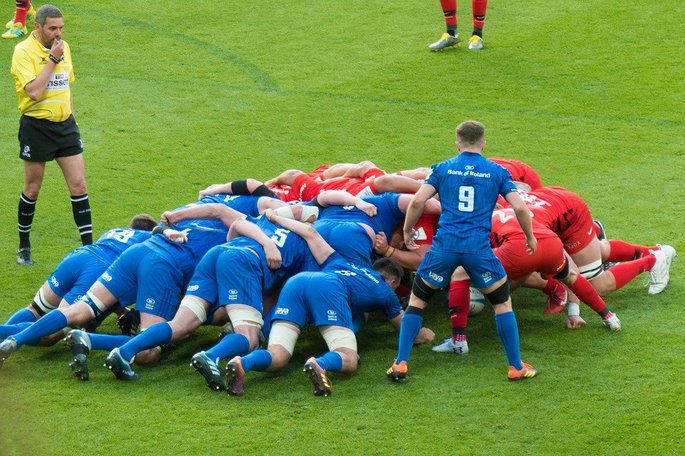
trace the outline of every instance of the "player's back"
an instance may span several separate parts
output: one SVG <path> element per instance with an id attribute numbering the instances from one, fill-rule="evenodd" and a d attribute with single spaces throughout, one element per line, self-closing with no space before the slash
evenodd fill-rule
<path id="1" fill-rule="evenodd" d="M 461 152 L 460 154 L 446 161 L 433 166 L 433 171 L 425 182 L 434 187 L 440 196 L 442 211 L 433 245 L 445 250 L 469 253 L 476 253 L 490 248 L 489 238 L 492 212 L 499 194 L 503 196 L 516 189 L 508 171 L 477 153 Z"/>
<path id="2" fill-rule="evenodd" d="M 240 236 L 230 241 L 229 245 L 250 248 L 260 256 L 264 280 L 264 290 L 268 291 L 284 280 L 304 270 L 319 270 L 305 240 L 295 233 L 271 222 L 264 216 L 257 218 L 248 218 L 251 222 L 256 224 L 264 234 L 272 240 L 281 254 L 281 267 L 275 270 L 269 268 L 263 248 L 257 241 L 245 236 Z"/>
<path id="3" fill-rule="evenodd" d="M 115 228 L 107 231 L 93 244 L 88 247 L 99 255 L 111 257 L 115 258 L 131 246 L 148 240 L 152 235 L 151 231 L 140 230 L 129 228 Z"/>

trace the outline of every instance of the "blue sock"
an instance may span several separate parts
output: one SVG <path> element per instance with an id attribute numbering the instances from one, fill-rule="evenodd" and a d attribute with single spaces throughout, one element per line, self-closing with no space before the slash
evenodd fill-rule
<path id="1" fill-rule="evenodd" d="M 398 351 L 396 362 L 399 363 L 402 361 L 409 361 L 409 355 L 413 346 L 414 341 L 422 325 L 423 317 L 421 314 L 405 312 L 402 318 L 399 336 Z"/>
<path id="2" fill-rule="evenodd" d="M 15 324 L 27 322 L 36 322 L 36 317 L 33 312 L 26 308 L 22 308 L 16 312 L 9 318 L 5 324 L 9 325 L 11 324 Z"/>
<path id="3" fill-rule="evenodd" d="M 241 363 L 243 368 L 245 372 L 254 371 L 252 370 L 261 371 L 266 371 L 270 366 L 272 361 L 272 357 L 269 351 L 265 349 L 257 349 L 241 358 Z"/>
<path id="4" fill-rule="evenodd" d="M 103 350 L 110 351 L 114 348 L 123 346 L 126 343 L 133 337 L 129 336 L 121 335 L 104 334 L 92 333 L 88 333 L 91 343 L 91 350 Z"/>
<path id="5" fill-rule="evenodd" d="M 513 311 L 509 311 L 501 314 L 495 314 L 495 320 L 497 332 L 505 351 L 509 365 L 517 369 L 521 369 L 522 367 L 520 353 L 519 333 L 516 318 Z"/>
<path id="6" fill-rule="evenodd" d="M 151 326 L 134 337 L 120 347 L 120 353 L 125 360 L 130 362 L 134 358 L 136 354 L 144 350 L 169 343 L 172 339 L 173 331 L 168 322 L 161 322 Z"/>
<path id="7" fill-rule="evenodd" d="M 33 324 L 34 323 L 28 322 L 21 323 L 13 324 L 8 324 L 0 325 L 0 339 L 3 339 L 7 337 L 12 336 L 20 332 Z"/>
<path id="8" fill-rule="evenodd" d="M 327 371 L 333 371 L 338 372 L 342 370 L 343 365 L 343 361 L 341 356 L 338 352 L 330 351 L 321 356 L 316 358 L 317 362 L 321 368 Z"/>
<path id="9" fill-rule="evenodd" d="M 17 343 L 17 346 L 34 343 L 38 342 L 41 338 L 52 334 L 61 330 L 68 325 L 66 316 L 58 310 L 50 312 L 25 329 L 13 336 Z"/>
<path id="10" fill-rule="evenodd" d="M 241 334 L 234 333 L 227 335 L 217 344 L 205 352 L 213 360 L 229 358 L 236 356 L 241 356 L 247 354 L 249 351 L 249 340 Z"/>

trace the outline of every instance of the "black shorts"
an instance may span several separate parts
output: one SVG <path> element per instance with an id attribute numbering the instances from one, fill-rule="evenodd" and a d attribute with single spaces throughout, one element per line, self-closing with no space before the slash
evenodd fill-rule
<path id="1" fill-rule="evenodd" d="M 77 155 L 83 153 L 83 147 L 78 126 L 75 121 L 73 115 L 63 122 L 54 122 L 43 119 L 37 119 L 23 114 L 20 119 L 20 123 L 18 136 L 19 140 L 19 156 L 22 160 L 38 162 L 44 162 L 51 161 L 56 158 Z"/>

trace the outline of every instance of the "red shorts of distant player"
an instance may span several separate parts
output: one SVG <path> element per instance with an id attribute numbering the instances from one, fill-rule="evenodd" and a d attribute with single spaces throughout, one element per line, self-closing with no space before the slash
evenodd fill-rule
<path id="1" fill-rule="evenodd" d="M 520 181 L 530 186 L 531 190 L 535 190 L 543 186 L 538 174 L 531 166 L 524 162 L 514 159 L 496 158 L 494 157 L 489 159 L 495 162 L 509 171 L 514 181 Z"/>
<path id="2" fill-rule="evenodd" d="M 295 177 L 292 187 L 293 192 L 298 195 L 302 201 L 308 201 L 313 199 L 320 193 L 325 190 L 343 190 L 354 195 L 358 195 L 367 188 L 370 194 L 376 194 L 377 190 L 373 182 L 374 178 L 385 174 L 385 172 L 376 168 L 372 168 L 365 173 L 361 178 L 338 177 L 321 181 L 315 176 L 311 174 L 305 174 Z"/>
<path id="3" fill-rule="evenodd" d="M 494 253 L 500 260 L 510 280 L 518 280 L 534 272 L 538 272 L 547 277 L 553 277 L 563 269 L 565 260 L 563 245 L 561 241 L 557 236 L 538 239 L 537 248 L 533 256 L 527 253 L 527 246 L 525 237 L 518 237 L 508 238 L 501 246 L 494 249 Z"/>
<path id="4" fill-rule="evenodd" d="M 323 174 L 326 170 L 330 168 L 332 166 L 329 164 L 322 164 L 317 167 L 310 173 L 308 174 L 312 175 L 317 176 L 321 179 L 323 179 Z"/>
<path id="5" fill-rule="evenodd" d="M 281 185 L 277 186 L 272 186 L 268 188 L 282 201 L 287 202 L 299 201 L 297 196 L 292 190 L 291 186 L 285 185 Z"/>

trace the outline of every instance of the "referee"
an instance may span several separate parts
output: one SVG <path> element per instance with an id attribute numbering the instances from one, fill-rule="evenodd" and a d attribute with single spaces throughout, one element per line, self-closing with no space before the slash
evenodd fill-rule
<path id="1" fill-rule="evenodd" d="M 16 46 L 13 54 L 11 70 L 15 83 L 21 115 L 19 129 L 19 156 L 24 162 L 24 184 L 18 207 L 19 250 L 17 254 L 17 262 L 21 265 L 32 265 L 30 236 L 37 200 L 44 176 L 46 162 L 56 160 L 62 171 L 71 196 L 72 211 L 83 245 L 92 244 L 92 229 L 91 214 L 86 185 L 82 143 L 78 126 L 73 117 L 73 102 L 70 85 L 75 79 L 69 45 L 61 38 L 64 24 L 63 15 L 57 7 L 45 4 L 37 10 L 35 18 L 35 29 L 28 38 Z"/>

